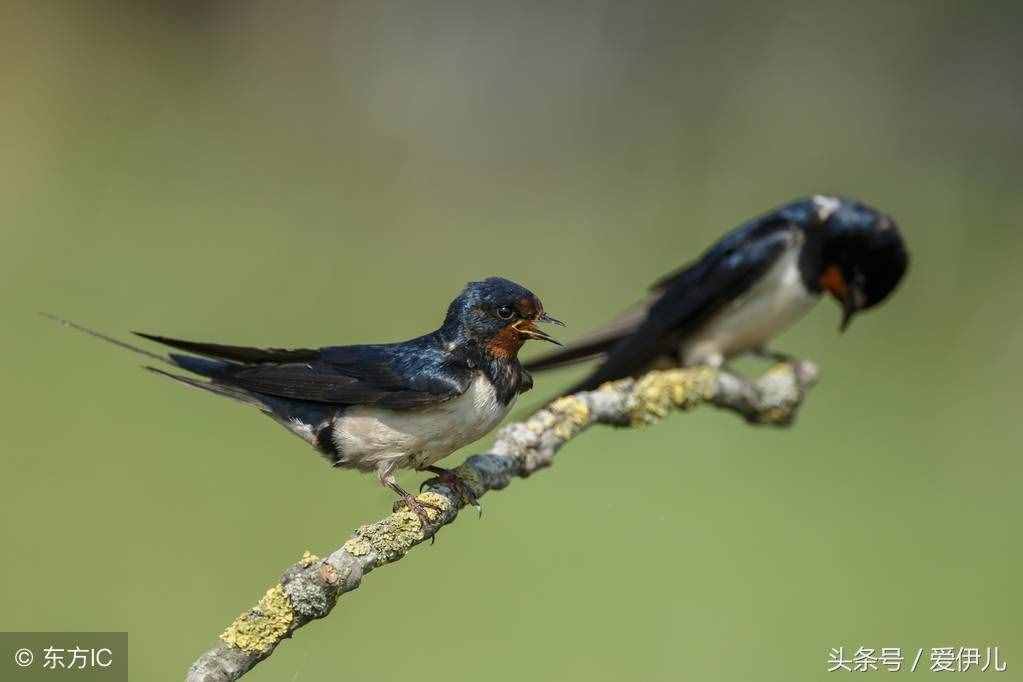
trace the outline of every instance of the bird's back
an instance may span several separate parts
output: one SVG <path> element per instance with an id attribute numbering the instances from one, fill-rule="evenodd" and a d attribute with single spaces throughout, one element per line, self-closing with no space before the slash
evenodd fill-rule
<path id="1" fill-rule="evenodd" d="M 568 391 L 593 389 L 605 382 L 643 372 L 664 357 L 677 358 L 680 345 L 684 346 L 687 341 L 702 354 L 709 354 L 709 347 L 699 344 L 698 331 L 734 301 L 739 301 L 793 244 L 799 230 L 792 225 L 790 216 L 777 212 L 772 212 L 734 228 L 709 248 L 696 260 L 656 281 L 652 286 L 655 296 L 645 307 L 645 315 L 626 318 L 629 322 L 612 330 L 598 330 L 588 336 L 600 340 L 583 347 L 572 344 L 565 349 L 527 363 L 527 370 L 540 370 L 576 362 L 602 354 L 605 360 L 593 373 Z M 756 316 L 755 322 L 766 329 L 772 325 L 770 320 L 760 320 L 776 308 L 772 305 L 757 305 L 736 310 L 738 318 L 723 318 L 725 325 L 712 330 L 722 335 L 725 342 L 739 344 L 747 332 L 738 333 L 737 323 L 745 323 L 748 315 Z"/>

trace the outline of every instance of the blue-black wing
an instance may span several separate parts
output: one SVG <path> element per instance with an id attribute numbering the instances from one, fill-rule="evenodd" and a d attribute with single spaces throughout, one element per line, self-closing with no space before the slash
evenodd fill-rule
<path id="1" fill-rule="evenodd" d="M 640 305 L 639 314 L 627 314 L 619 318 L 625 323 L 613 324 L 584 338 L 583 342 L 525 364 L 528 370 L 538 370 L 579 361 L 601 354 L 606 357 L 596 371 L 569 391 L 590 390 L 607 381 L 630 376 L 643 370 L 662 356 L 675 356 L 680 340 L 729 302 L 742 294 L 763 275 L 792 242 L 797 227 L 787 212 L 775 211 L 738 227 L 720 240 L 697 260 L 660 279 L 652 286 L 653 297 Z"/>
<path id="2" fill-rule="evenodd" d="M 452 399 L 465 391 L 472 379 L 469 368 L 435 349 L 427 337 L 400 344 L 329 347 L 318 349 L 265 349 L 195 342 L 144 334 L 138 335 L 177 349 L 205 356 L 209 360 L 191 355 L 171 354 L 170 361 L 177 366 L 209 378 L 214 384 L 261 395 L 342 406 L 370 404 L 399 409 L 425 406 Z"/>
<path id="3" fill-rule="evenodd" d="M 247 364 L 252 363 L 269 363 L 304 362 L 319 359 L 320 349 L 299 349 L 261 348 L 227 345 L 183 340 L 139 332 L 133 332 L 136 336 L 187 352 L 207 357 Z"/>

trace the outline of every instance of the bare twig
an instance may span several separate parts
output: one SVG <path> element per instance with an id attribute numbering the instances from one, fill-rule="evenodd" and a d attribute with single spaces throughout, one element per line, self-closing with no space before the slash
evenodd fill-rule
<path id="1" fill-rule="evenodd" d="M 778 364 L 753 383 L 730 373 L 700 367 L 652 372 L 637 380 L 629 379 L 609 383 L 596 390 L 558 398 L 523 421 L 502 428 L 490 452 L 471 456 L 455 470 L 477 496 L 507 487 L 514 477 L 525 477 L 550 465 L 561 446 L 595 423 L 625 427 L 654 423 L 674 409 L 688 409 L 706 403 L 736 412 L 752 424 L 790 425 L 807 391 L 816 382 L 817 368 L 808 361 Z M 270 588 L 256 606 L 239 616 L 221 635 L 217 644 L 198 658 L 188 671 L 187 682 L 222 682 L 237 679 L 272 654 L 276 646 L 308 622 L 328 615 L 341 595 L 359 587 L 364 576 L 372 570 L 403 558 L 411 548 L 434 535 L 440 527 L 453 521 L 465 501 L 445 484 L 431 484 L 420 497 L 445 510 L 431 513 L 431 521 L 424 529 L 415 513 L 402 509 L 383 519 L 360 527 L 342 546 L 323 558 L 308 554 L 285 571 L 279 583 Z"/>

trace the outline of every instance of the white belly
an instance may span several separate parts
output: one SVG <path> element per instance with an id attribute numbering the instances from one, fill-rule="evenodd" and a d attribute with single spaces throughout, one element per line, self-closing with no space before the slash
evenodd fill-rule
<path id="1" fill-rule="evenodd" d="M 788 250 L 758 283 L 712 318 L 683 342 L 679 353 L 685 365 L 708 364 L 717 367 L 731 357 L 763 346 L 806 313 L 820 299 L 818 295 L 806 289 L 798 269 L 799 250 L 798 246 Z"/>
<path id="2" fill-rule="evenodd" d="M 478 440 L 496 427 L 511 408 L 514 399 L 507 405 L 501 405 L 490 382 L 481 372 L 463 395 L 438 405 L 410 410 L 393 410 L 370 406 L 361 406 L 348 409 L 334 424 L 333 438 L 343 458 L 342 465 L 386 473 L 399 468 L 422 467 L 436 462 L 459 448 Z"/>

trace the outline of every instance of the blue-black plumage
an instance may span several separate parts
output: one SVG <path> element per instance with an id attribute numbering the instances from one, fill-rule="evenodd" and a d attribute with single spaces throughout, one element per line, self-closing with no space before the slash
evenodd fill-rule
<path id="1" fill-rule="evenodd" d="M 787 204 L 736 227 L 708 249 L 700 258 L 655 282 L 650 296 L 605 326 L 589 333 L 566 348 L 524 363 L 528 370 L 537 371 L 602 357 L 598 369 L 567 392 L 592 389 L 605 382 L 642 373 L 652 367 L 667 364 L 719 366 L 739 354 L 764 350 L 773 338 L 804 315 L 827 292 L 843 306 L 841 329 L 845 329 L 854 315 L 883 301 L 896 287 L 908 267 L 908 255 L 899 229 L 890 217 L 856 200 L 819 195 Z"/>
<path id="2" fill-rule="evenodd" d="M 55 319 L 97 337 L 191 374 L 187 375 L 154 367 L 148 369 L 186 384 L 254 406 L 312 445 L 335 466 L 375 472 L 381 482 L 399 494 L 422 517 L 422 504 L 397 484 L 396 471 L 407 468 L 436 472 L 457 487 L 459 482 L 435 463 L 457 449 L 486 435 L 507 414 L 517 395 L 530 389 L 533 380 L 518 361 L 518 351 L 529 338 L 558 343 L 535 325 L 541 322 L 559 322 L 546 314 L 539 298 L 526 288 L 507 279 L 492 277 L 468 284 L 452 302 L 440 327 L 431 333 L 400 343 L 324 347 L 312 349 L 258 348 L 189 341 L 136 332 L 138 336 L 181 351 L 162 356 L 73 323 Z"/>

